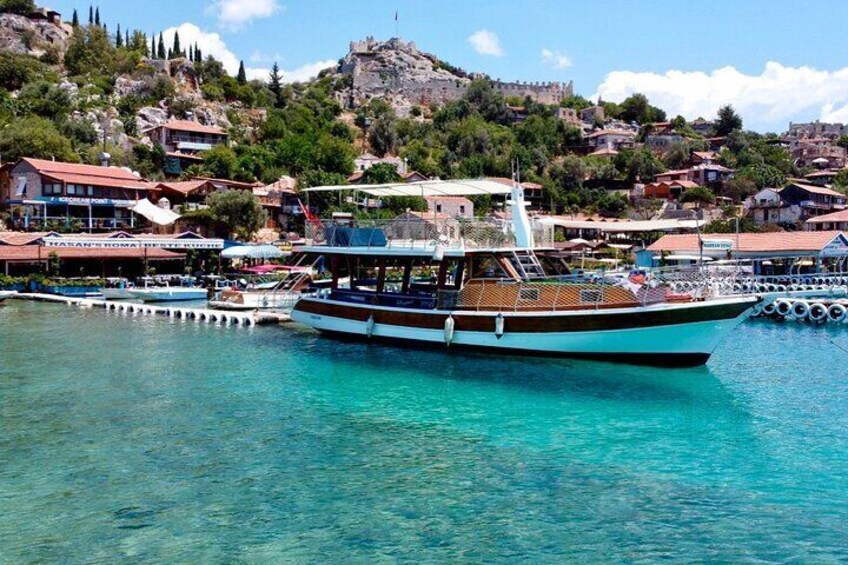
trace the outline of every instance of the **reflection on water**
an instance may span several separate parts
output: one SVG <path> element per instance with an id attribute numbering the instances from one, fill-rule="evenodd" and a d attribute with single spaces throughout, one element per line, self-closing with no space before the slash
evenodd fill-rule
<path id="1" fill-rule="evenodd" d="M 0 308 L 3 355 L 0 377 L 0 552 L 9 561 L 148 559 L 162 561 L 516 561 L 692 561 L 836 561 L 846 559 L 848 388 L 845 357 L 831 342 L 848 345 L 848 332 L 754 322 L 741 327 L 704 369 L 670 370 L 586 362 L 418 351 L 379 345 L 341 343 L 295 328 L 237 328 L 162 318 L 69 309 L 63 306 L 15 303 Z"/>

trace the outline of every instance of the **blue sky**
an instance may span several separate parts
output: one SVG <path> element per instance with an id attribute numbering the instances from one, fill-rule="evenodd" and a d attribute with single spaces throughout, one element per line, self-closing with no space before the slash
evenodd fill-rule
<path id="1" fill-rule="evenodd" d="M 158 32 L 179 27 L 182 40 L 197 40 L 231 67 L 242 58 L 253 76 L 262 76 L 276 59 L 291 79 L 301 79 L 346 54 L 349 41 L 371 35 L 383 40 L 395 34 L 394 13 L 398 11 L 400 35 L 455 65 L 506 80 L 573 81 L 577 93 L 617 101 L 635 91 L 645 92 L 655 104 L 691 119 L 698 116 L 711 117 L 722 103 L 731 103 L 738 108 L 748 127 L 762 131 L 783 131 L 789 122 L 817 119 L 848 122 L 848 64 L 845 60 L 846 42 L 838 23 L 848 20 L 848 1 L 819 1 L 807 7 L 787 0 L 639 1 L 611 0 L 604 2 L 549 1 L 519 2 L 513 1 L 463 2 L 442 0 L 389 2 L 373 0 L 342 1 L 232 0 L 102 0 L 95 4 L 112 31 L 116 25 Z M 84 21 L 90 3 L 50 0 L 68 20 L 75 6 Z"/>

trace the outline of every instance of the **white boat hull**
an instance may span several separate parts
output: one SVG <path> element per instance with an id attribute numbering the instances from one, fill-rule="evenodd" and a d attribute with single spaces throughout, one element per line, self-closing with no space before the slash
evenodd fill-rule
<path id="1" fill-rule="evenodd" d="M 102 288 L 101 293 L 105 299 L 110 300 L 115 300 L 130 299 L 134 298 L 129 291 L 131 289 L 123 288 Z"/>
<path id="2" fill-rule="evenodd" d="M 443 327 L 425 327 L 410 325 L 380 323 L 380 315 L 373 316 L 380 308 L 368 308 L 371 312 L 369 319 L 348 315 L 332 315 L 332 308 L 327 309 L 329 313 L 300 310 L 305 301 L 300 301 L 292 313 L 292 319 L 321 331 L 352 336 L 435 345 L 444 347 L 578 357 L 626 361 L 656 365 L 688 366 L 704 364 L 722 340 L 747 317 L 756 299 L 745 298 L 726 301 L 738 306 L 730 317 L 681 323 L 583 331 L 543 331 L 546 317 L 536 313 L 506 312 L 502 314 L 508 329 L 511 321 L 521 317 L 539 322 L 534 331 L 521 332 L 505 331 L 498 337 L 494 320 L 498 314 L 491 312 L 446 312 L 431 311 L 433 315 L 450 316 L 455 322 L 456 329 L 450 332 Z M 605 315 L 629 314 L 639 316 L 634 309 L 621 309 L 592 314 L 602 320 Z M 556 316 L 561 326 L 571 314 L 574 319 L 587 317 L 585 312 L 569 313 L 558 312 Z M 661 308 L 647 307 L 640 310 L 657 313 L 672 312 L 682 305 L 668 305 Z M 461 328 L 491 324 L 491 331 L 468 331 Z M 404 320 L 403 309 L 393 309 L 394 318 Z M 349 311 L 352 305 L 348 303 L 335 303 Z M 313 303 L 332 302 L 323 300 L 309 300 Z M 406 310 L 420 315 L 422 311 Z"/>
<path id="3" fill-rule="evenodd" d="M 17 292 L 15 291 L 0 291 L 0 302 L 2 302 L 11 297 L 17 294 Z"/>
<path id="4" fill-rule="evenodd" d="M 238 310 L 279 309 L 284 310 L 292 308 L 300 297 L 299 293 L 248 292 L 229 291 L 224 293 L 220 293 L 216 298 L 209 301 L 209 307 L 224 310 Z"/>
<path id="5" fill-rule="evenodd" d="M 152 302 L 202 300 L 207 299 L 207 290 L 200 288 L 191 288 L 173 287 L 171 288 L 158 288 L 132 289 L 128 291 L 132 298 L 140 299 L 145 302 Z"/>

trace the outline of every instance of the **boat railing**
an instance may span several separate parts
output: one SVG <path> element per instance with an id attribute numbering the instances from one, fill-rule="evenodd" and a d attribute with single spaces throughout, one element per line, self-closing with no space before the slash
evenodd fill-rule
<path id="1" fill-rule="evenodd" d="M 400 249 L 431 249 L 435 251 L 438 246 L 447 249 L 499 248 L 518 248 L 511 221 L 492 218 L 448 218 L 428 213 L 413 214 L 409 213 L 401 217 L 393 219 L 322 220 L 319 224 L 307 223 L 307 237 L 313 244 L 334 247 L 354 247 Z M 533 229 L 536 246 L 552 245 L 553 240 L 552 231 L 545 226 L 538 226 Z"/>

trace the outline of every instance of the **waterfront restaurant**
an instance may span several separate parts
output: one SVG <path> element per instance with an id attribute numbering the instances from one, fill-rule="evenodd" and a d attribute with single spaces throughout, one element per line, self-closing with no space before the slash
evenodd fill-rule
<path id="1" fill-rule="evenodd" d="M 182 274 L 186 250 L 219 251 L 223 248 L 223 240 L 205 238 L 190 232 L 167 236 L 143 234 L 133 235 L 123 232 L 92 234 L 61 234 L 54 232 L 0 232 L 0 273 L 15 276 L 44 271 L 50 259 L 54 257 L 60 260 L 62 274 L 69 277 L 88 276 L 119 276 L 132 277 L 144 274 L 147 267 L 155 267 L 158 273 Z"/>
<path id="2" fill-rule="evenodd" d="M 10 169 L 0 190 L 7 207 L 12 208 L 18 206 L 22 209 L 18 227 L 25 230 L 50 220 L 68 225 L 78 221 L 88 231 L 134 228 L 137 223 L 131 209 L 141 200 L 146 198 L 152 188 L 150 184 L 132 172 L 124 168 L 67 163 L 29 158 L 23 158 Z"/>
<path id="3" fill-rule="evenodd" d="M 699 257 L 717 260 L 738 259 L 753 261 L 755 274 L 784 274 L 791 266 L 806 265 L 814 271 L 831 267 L 837 263 L 845 264 L 848 260 L 848 238 L 845 233 L 838 231 L 796 231 L 794 232 L 695 234 L 665 235 L 646 249 L 654 257 L 654 264 L 658 265 L 664 259 L 676 256 Z"/>

